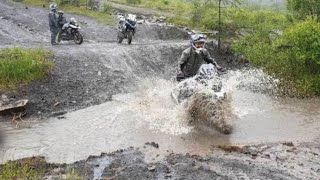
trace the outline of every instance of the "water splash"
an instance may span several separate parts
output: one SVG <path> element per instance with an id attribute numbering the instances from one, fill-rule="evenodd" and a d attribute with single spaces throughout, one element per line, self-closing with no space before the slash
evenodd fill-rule
<path id="1" fill-rule="evenodd" d="M 276 90 L 279 80 L 275 79 L 271 76 L 264 73 L 262 69 L 246 68 L 242 68 L 244 69 L 232 70 L 228 71 L 228 73 L 224 75 L 223 76 L 222 81 L 223 79 L 223 87 L 227 90 L 225 91 L 231 92 L 237 89 L 240 90 L 250 91 L 256 93 L 269 94 L 273 94 Z"/>
<path id="2" fill-rule="evenodd" d="M 147 122 L 149 124 L 149 128 L 154 131 L 157 131 L 173 135 L 179 135 L 189 133 L 192 129 L 192 127 L 188 126 L 188 116 L 183 105 L 176 105 L 170 96 L 171 91 L 175 87 L 175 83 L 164 79 L 150 79 L 146 78 L 141 80 L 138 84 L 137 92 L 129 94 L 113 96 L 113 100 L 121 101 L 126 103 L 129 107 L 131 109 L 141 116 L 141 121 Z"/>

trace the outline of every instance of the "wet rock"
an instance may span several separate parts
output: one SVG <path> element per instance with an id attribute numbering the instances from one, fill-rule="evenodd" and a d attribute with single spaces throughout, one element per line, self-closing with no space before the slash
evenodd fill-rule
<path id="1" fill-rule="evenodd" d="M 286 160 L 288 158 L 286 154 L 284 153 L 280 153 L 282 154 L 279 154 L 275 157 L 278 157 L 276 158 L 282 161 Z"/>
<path id="2" fill-rule="evenodd" d="M 156 166 L 154 165 L 153 165 L 146 168 L 150 171 L 155 171 L 156 170 Z"/>
<path id="3" fill-rule="evenodd" d="M 283 144 L 283 145 L 292 147 L 293 146 L 294 146 L 293 142 L 285 142 L 281 144 Z"/>
<path id="4" fill-rule="evenodd" d="M 159 148 L 159 144 L 158 144 L 154 142 L 150 142 L 152 143 L 148 142 L 144 144 L 147 145 L 151 146 L 155 148 Z"/>
<path id="5" fill-rule="evenodd" d="M 242 180 L 250 180 L 250 178 L 246 175 L 248 174 L 243 173 L 239 173 L 235 176 L 237 176 L 237 179 Z"/>
<path id="6" fill-rule="evenodd" d="M 51 171 L 56 174 L 63 173 L 64 173 L 64 169 L 59 167 L 60 168 L 56 168 Z"/>
<path id="7" fill-rule="evenodd" d="M 137 20 L 137 23 L 140 24 L 144 23 L 146 21 L 142 20 Z"/>

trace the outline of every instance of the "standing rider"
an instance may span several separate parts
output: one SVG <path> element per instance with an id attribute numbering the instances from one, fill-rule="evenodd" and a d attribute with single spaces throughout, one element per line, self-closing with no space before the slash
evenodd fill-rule
<path id="1" fill-rule="evenodd" d="M 201 65 L 206 63 L 210 63 L 214 65 L 218 70 L 222 70 L 222 66 L 221 68 L 210 55 L 208 51 L 204 47 L 206 40 L 203 34 L 195 34 L 191 36 L 191 47 L 190 47 L 183 51 L 183 52 L 180 59 L 179 60 L 179 71 L 177 75 L 177 80 L 180 81 L 186 78 L 192 77 L 196 75 Z"/>
<path id="2" fill-rule="evenodd" d="M 50 4 L 49 9 L 50 7 L 49 18 L 49 24 L 51 35 L 51 43 L 52 45 L 56 45 L 57 44 L 56 39 L 58 32 L 59 32 L 58 21 L 56 10 L 57 6 L 56 4 Z"/>

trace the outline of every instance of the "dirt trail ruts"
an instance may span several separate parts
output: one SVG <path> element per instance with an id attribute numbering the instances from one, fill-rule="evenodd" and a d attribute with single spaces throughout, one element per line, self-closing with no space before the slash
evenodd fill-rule
<path id="1" fill-rule="evenodd" d="M 64 42 L 58 46 L 53 46 L 49 45 L 48 10 L 29 7 L 27 10 L 24 6 L 20 4 L 0 3 L 0 35 L 1 39 L 0 48 L 8 47 L 15 45 L 26 47 L 44 47 L 53 51 L 54 55 L 53 61 L 56 66 L 52 74 L 46 79 L 35 82 L 30 86 L 21 89 L 20 95 L 11 95 L 11 97 L 18 96 L 28 98 L 30 102 L 27 110 L 29 115 L 36 115 L 58 113 L 90 106 L 102 103 L 110 100 L 111 95 L 122 92 L 126 92 L 133 88 L 133 84 L 139 77 L 146 76 L 165 76 L 168 78 L 176 63 L 176 60 L 185 46 L 188 42 L 183 40 L 188 38 L 188 33 L 171 26 L 162 26 L 155 24 L 142 24 L 138 26 L 138 29 L 132 45 L 128 46 L 125 41 L 121 44 L 116 44 L 116 31 L 115 26 L 105 26 L 97 23 L 91 18 L 80 16 L 74 16 L 83 24 L 87 24 L 80 30 L 83 34 L 85 41 L 82 45 L 76 45 L 72 42 Z M 66 14 L 66 17 L 71 17 L 75 15 Z"/>
<path id="2" fill-rule="evenodd" d="M 50 179 L 58 178 L 69 169 L 73 169 L 86 179 L 156 179 L 160 180 L 165 179 L 188 179 L 186 180 L 201 179 L 205 180 L 214 179 L 219 179 L 223 180 L 228 179 L 272 179 L 295 180 L 315 180 L 320 178 L 320 167 L 319 146 L 303 143 L 305 144 L 295 145 L 291 143 L 285 143 L 281 144 L 275 144 L 247 146 L 242 147 L 232 146 L 220 148 L 214 148 L 212 153 L 205 156 L 201 156 L 186 154 L 185 155 L 172 153 L 163 159 L 146 162 L 143 151 L 146 149 L 158 148 L 157 147 L 147 146 L 142 150 L 135 148 L 131 148 L 124 150 L 119 150 L 113 153 L 107 154 L 103 153 L 99 156 L 92 156 L 85 160 L 76 162 L 72 164 L 52 164 L 46 167 L 56 167 L 48 170 L 45 178 Z M 154 159 L 157 159 L 156 154 Z"/>

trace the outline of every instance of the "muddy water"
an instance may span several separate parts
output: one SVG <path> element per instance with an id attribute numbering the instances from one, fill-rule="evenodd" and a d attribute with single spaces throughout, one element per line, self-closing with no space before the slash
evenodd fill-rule
<path id="1" fill-rule="evenodd" d="M 284 141 L 292 141 L 296 142 L 315 141 L 320 135 L 320 99 L 308 99 L 304 100 L 276 98 L 263 93 L 271 90 L 273 81 L 258 70 L 230 71 L 224 78 L 224 86 L 229 94 L 231 113 L 230 117 L 234 122 L 234 132 L 230 135 L 223 135 L 208 128 L 204 127 L 196 129 L 187 125 L 188 118 L 183 106 L 174 104 L 170 98 L 170 93 L 175 83 L 161 79 L 142 79 L 134 93 L 113 95 L 113 100 L 107 103 L 72 112 L 58 118 L 53 118 L 39 122 L 30 122 L 31 127 L 17 129 L 13 127 L 11 123 L 1 123 L 2 130 L 6 136 L 5 142 L 0 151 L 0 162 L 36 155 L 43 155 L 51 162 L 69 163 L 86 158 L 90 155 L 97 155 L 103 152 L 111 152 L 123 148 L 138 147 L 147 154 L 146 160 L 156 160 L 171 152 L 201 154 L 207 153 L 213 145 L 228 144 L 247 144 Z M 159 144 L 159 148 L 155 148 L 144 143 L 155 142 Z"/>

